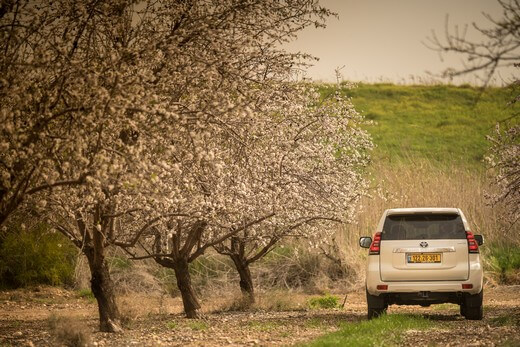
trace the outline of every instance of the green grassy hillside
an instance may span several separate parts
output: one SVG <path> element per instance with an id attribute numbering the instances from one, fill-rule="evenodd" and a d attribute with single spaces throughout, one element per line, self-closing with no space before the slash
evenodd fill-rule
<path id="1" fill-rule="evenodd" d="M 427 159 L 444 164 L 469 167 L 483 167 L 483 160 L 489 144 L 485 137 L 492 132 L 496 122 L 508 118 L 511 114 L 511 108 L 508 104 L 512 97 L 510 90 L 505 88 L 489 88 L 480 96 L 480 90 L 474 87 L 441 85 L 431 86 L 407 86 L 387 84 L 359 84 L 356 89 L 342 89 L 345 94 L 351 97 L 356 109 L 368 119 L 374 121 L 374 125 L 367 127 L 377 146 L 373 158 L 390 162 L 412 159 Z M 331 92 L 333 88 L 323 87 L 323 93 Z"/>

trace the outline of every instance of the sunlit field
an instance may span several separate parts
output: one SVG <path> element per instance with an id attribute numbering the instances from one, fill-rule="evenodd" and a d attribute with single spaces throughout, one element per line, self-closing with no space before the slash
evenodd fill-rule
<path id="1" fill-rule="evenodd" d="M 512 90 L 505 88 L 489 88 L 484 90 L 466 85 L 461 86 L 443 85 L 419 85 L 367 84 L 359 83 L 356 87 L 343 89 L 344 94 L 351 97 L 356 109 L 374 124 L 367 127 L 377 147 L 374 152 L 374 160 L 380 159 L 387 163 L 424 159 L 443 164 L 481 169 L 485 167 L 484 158 L 490 144 L 485 137 L 491 134 L 497 122 L 511 118 L 511 106 Z M 326 94 L 331 90 L 324 85 L 321 93 Z"/>

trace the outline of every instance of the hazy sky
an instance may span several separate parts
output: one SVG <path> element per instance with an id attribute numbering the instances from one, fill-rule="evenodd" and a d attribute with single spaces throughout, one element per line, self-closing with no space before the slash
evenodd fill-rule
<path id="1" fill-rule="evenodd" d="M 413 82 L 410 76 L 427 77 L 426 71 L 438 73 L 449 66 L 461 66 L 461 56 L 445 56 L 443 62 L 436 52 L 429 49 L 423 44 L 434 30 L 440 38 L 444 36 L 446 19 L 448 14 L 450 28 L 457 24 L 462 28 L 467 24 L 474 22 L 485 27 L 490 23 L 481 13 L 486 12 L 497 18 L 502 17 L 502 9 L 496 0 L 320 0 L 322 5 L 338 13 L 339 19 L 329 18 L 326 29 L 310 28 L 301 33 L 298 39 L 287 46 L 288 50 L 308 52 L 321 60 L 308 70 L 308 77 L 319 80 L 335 81 L 334 68 L 345 66 L 341 71 L 345 79 L 374 82 L 382 80 L 396 82 Z M 511 76 L 511 71 L 501 71 L 502 76 L 506 79 Z M 474 77 L 466 77 L 463 82 L 477 83 Z M 472 28 L 468 28 L 468 35 L 474 38 L 476 33 Z"/>

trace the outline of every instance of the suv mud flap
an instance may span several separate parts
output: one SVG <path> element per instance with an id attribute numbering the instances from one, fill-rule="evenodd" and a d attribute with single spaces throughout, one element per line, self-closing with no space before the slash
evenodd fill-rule
<path id="1" fill-rule="evenodd" d="M 465 305 L 468 307 L 479 307 L 482 305 L 483 299 L 483 290 L 478 294 L 473 295 L 465 293 Z"/>
<path id="2" fill-rule="evenodd" d="M 369 294 L 368 290 L 366 290 L 367 306 L 367 318 L 370 319 L 376 318 L 378 317 L 385 312 L 388 306 L 388 305 L 385 300 L 385 296 L 382 294 L 378 296 L 373 295 Z"/>
<path id="3" fill-rule="evenodd" d="M 385 299 L 384 294 L 380 294 L 379 296 L 371 295 L 366 291 L 367 302 L 368 306 L 375 308 L 383 308 L 386 306 L 385 303 Z"/>

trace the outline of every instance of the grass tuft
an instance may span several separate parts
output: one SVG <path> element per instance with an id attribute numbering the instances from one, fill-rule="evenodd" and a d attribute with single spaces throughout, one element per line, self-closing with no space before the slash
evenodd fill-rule
<path id="1" fill-rule="evenodd" d="M 203 331 L 208 329 L 209 327 L 208 323 L 207 323 L 203 321 L 191 321 L 193 322 L 189 322 L 188 327 L 192 329 L 194 331 Z"/>
<path id="2" fill-rule="evenodd" d="M 520 345 L 520 339 L 518 338 L 507 338 L 507 339 L 498 345 L 501 347 L 516 347 Z"/>
<path id="3" fill-rule="evenodd" d="M 504 315 L 492 318 L 491 320 L 491 324 L 495 326 L 520 326 L 520 315 L 513 315 L 507 314 L 509 315 Z"/>
<path id="4" fill-rule="evenodd" d="M 458 311 L 459 309 L 459 305 L 455 304 L 447 303 L 443 303 L 445 304 L 437 304 L 432 306 L 433 310 L 436 311 L 454 311 L 452 310 Z"/>
<path id="5" fill-rule="evenodd" d="M 384 315 L 376 319 L 354 323 L 347 323 L 342 325 L 339 331 L 327 334 L 308 344 L 305 346 L 378 346 L 399 345 L 403 340 L 403 334 L 408 330 L 423 330 L 433 325 L 429 320 L 420 316 L 400 314 L 393 314 L 391 315 Z"/>
<path id="6" fill-rule="evenodd" d="M 90 289 L 82 289 L 78 291 L 78 296 L 81 298 L 86 299 L 90 302 L 95 302 L 95 297 L 93 293 Z"/>
<path id="7" fill-rule="evenodd" d="M 305 322 L 305 327 L 310 328 L 321 328 L 327 325 L 327 323 L 325 320 L 318 318 L 311 318 Z"/>
<path id="8" fill-rule="evenodd" d="M 174 330 L 178 328 L 178 323 L 174 321 L 171 321 L 166 323 L 166 327 L 170 330 Z"/>
<path id="9" fill-rule="evenodd" d="M 133 265 L 132 261 L 125 257 L 120 255 L 115 255 L 111 257 L 107 257 L 107 261 L 109 265 L 111 271 L 122 271 L 130 269 L 134 266 Z"/>

